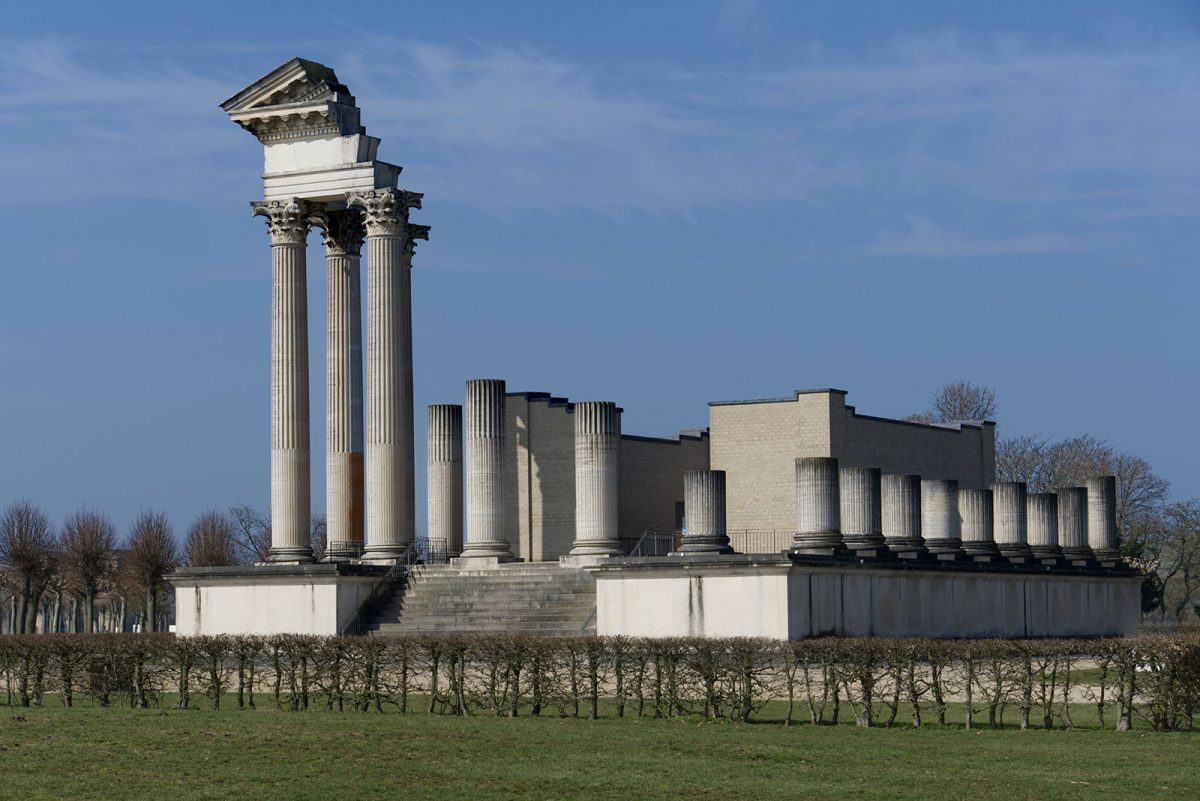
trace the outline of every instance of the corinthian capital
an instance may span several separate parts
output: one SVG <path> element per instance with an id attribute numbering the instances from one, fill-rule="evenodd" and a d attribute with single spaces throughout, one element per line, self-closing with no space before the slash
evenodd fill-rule
<path id="1" fill-rule="evenodd" d="M 360 255 L 364 232 L 363 216 L 356 210 L 333 210 L 323 209 L 313 214 L 312 223 L 323 230 L 323 241 L 330 256 Z"/>
<path id="2" fill-rule="evenodd" d="M 297 199 L 283 201 L 276 200 L 268 201 L 251 202 L 253 216 L 265 216 L 272 245 L 283 244 L 305 244 L 308 231 L 313 223 L 314 208 L 309 202 Z"/>
<path id="3" fill-rule="evenodd" d="M 347 201 L 348 207 L 362 209 L 367 236 L 400 236 L 405 235 L 408 222 L 408 211 L 413 208 L 420 208 L 423 194 L 388 188 L 368 191 L 351 195 Z"/>

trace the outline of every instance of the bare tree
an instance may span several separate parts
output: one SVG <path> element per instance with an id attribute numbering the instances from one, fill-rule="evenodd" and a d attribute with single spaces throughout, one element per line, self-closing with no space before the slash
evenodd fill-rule
<path id="1" fill-rule="evenodd" d="M 270 520 L 245 503 L 231 507 L 229 514 L 235 526 L 238 546 L 244 560 L 252 562 L 266 562 L 269 555 L 271 540 Z"/>
<path id="2" fill-rule="evenodd" d="M 910 415 L 904 419 L 914 422 L 930 424 L 944 424 L 965 421 L 979 421 L 995 419 L 998 407 L 994 390 L 984 385 L 976 385 L 964 380 L 947 383 L 934 393 L 931 409 Z"/>
<path id="3" fill-rule="evenodd" d="M 236 527 L 230 517 L 219 511 L 211 510 L 202 514 L 189 530 L 185 539 L 184 552 L 184 560 L 189 566 L 204 567 L 234 565 L 240 561 Z"/>
<path id="4" fill-rule="evenodd" d="M 1200 501 L 1192 501 L 1169 504 L 1164 508 L 1160 525 L 1148 527 L 1141 554 L 1145 567 L 1157 577 L 1160 618 L 1165 618 L 1168 610 L 1177 622 L 1182 622 L 1194 612 L 1200 615 Z"/>
<path id="5" fill-rule="evenodd" d="M 145 594 L 146 631 L 157 631 L 158 597 L 165 587 L 165 577 L 178 563 L 177 548 L 171 527 L 165 514 L 144 510 L 133 524 L 128 544 L 125 565 L 131 583 Z"/>
<path id="6" fill-rule="evenodd" d="M 18 587 L 17 629 L 20 634 L 33 631 L 37 613 L 37 605 L 44 587 L 49 580 L 55 568 L 56 539 L 49 518 L 29 500 L 19 500 L 9 506 L 0 520 L 0 568 L 10 573 Z"/>
<path id="7" fill-rule="evenodd" d="M 115 569 L 116 528 L 108 518 L 98 512 L 80 511 L 69 517 L 63 528 L 62 539 L 63 570 L 66 584 L 82 596 L 84 603 L 84 633 L 94 632 L 96 594 L 106 587 Z"/>
<path id="8" fill-rule="evenodd" d="M 310 541 L 313 552 L 314 558 L 319 561 L 323 559 L 326 551 L 328 542 L 327 524 L 326 517 L 315 515 L 311 517 L 310 537 Z"/>

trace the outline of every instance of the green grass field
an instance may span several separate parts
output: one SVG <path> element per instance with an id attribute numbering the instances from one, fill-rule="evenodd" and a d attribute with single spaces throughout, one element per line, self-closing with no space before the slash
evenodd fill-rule
<path id="1" fill-rule="evenodd" d="M 694 720 L 431 717 L 423 714 L 176 710 L 46 706 L 0 709 L 0 799 L 274 799 L 638 799 L 904 799 L 967 799 L 1200 798 L 1200 735 L 1087 730 L 1021 731 L 1014 729 L 965 731 L 959 726 L 862 730 L 849 726 L 708 723 Z"/>

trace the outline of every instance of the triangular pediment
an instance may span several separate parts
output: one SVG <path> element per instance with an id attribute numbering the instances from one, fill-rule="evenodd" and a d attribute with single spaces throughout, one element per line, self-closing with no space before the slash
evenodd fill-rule
<path id="1" fill-rule="evenodd" d="M 263 142 L 334 134 L 351 135 L 363 132 L 355 100 L 346 86 L 340 83 L 332 69 L 316 62 L 295 57 L 248 86 L 221 104 L 231 119 L 258 136 Z"/>
<path id="2" fill-rule="evenodd" d="M 334 98 L 338 93 L 354 102 L 346 87 L 339 82 L 334 70 L 319 63 L 299 58 L 294 58 L 248 86 L 221 104 L 222 109 L 231 114 L 252 109 Z"/>

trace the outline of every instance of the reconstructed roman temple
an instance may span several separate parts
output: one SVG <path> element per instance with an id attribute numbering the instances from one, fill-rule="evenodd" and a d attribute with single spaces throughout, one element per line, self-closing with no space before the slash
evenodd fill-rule
<path id="1" fill-rule="evenodd" d="M 824 634 L 937 637 L 1114 635 L 1134 631 L 1140 619 L 1140 578 L 1117 557 L 1115 478 L 1103 475 L 1052 493 L 1029 493 L 1023 483 L 994 481 L 995 431 L 991 421 L 928 425 L 861 415 L 837 389 L 804 390 L 776 399 L 709 403 L 709 427 L 662 439 L 624 433 L 621 407 L 610 401 L 573 401 L 542 392 L 511 392 L 500 378 L 467 380 L 464 403 L 428 407 L 426 535 L 416 536 L 411 274 L 416 241 L 429 239 L 429 228 L 409 221 L 423 195 L 399 188 L 400 167 L 376 159 L 379 139 L 367 135 L 354 98 L 329 67 L 295 58 L 221 104 L 231 120 L 258 138 L 264 149 L 264 195 L 251 209 L 266 222 L 271 252 L 271 550 L 267 562 L 249 567 L 181 568 L 175 575 L 177 633 L 345 633 L 459 631 L 797 638 Z M 326 504 L 328 543 L 323 561 L 314 561 L 310 538 L 311 488 L 306 237 L 314 227 L 323 233 L 326 275 Z M 365 355 L 361 261 L 366 240 Z"/>

